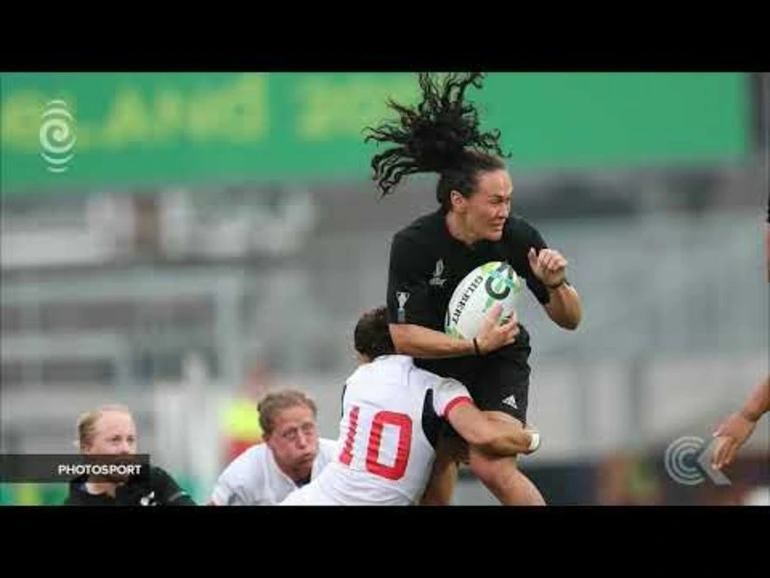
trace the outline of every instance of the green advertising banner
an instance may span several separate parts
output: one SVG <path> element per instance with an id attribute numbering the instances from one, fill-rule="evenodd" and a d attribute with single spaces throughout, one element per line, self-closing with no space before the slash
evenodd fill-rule
<path id="1" fill-rule="evenodd" d="M 23 74 L 2 74 L 0 87 L 2 143 L 0 183 L 3 195 L 37 194 L 179 183 L 193 185 L 286 179 L 298 180 L 367 179 L 370 175 L 369 161 L 376 148 L 362 142 L 362 129 L 389 114 L 384 102 L 389 98 L 411 102 L 417 98 L 416 75 L 396 73 L 85 73 Z M 746 75 L 686 73 L 491 73 L 483 89 L 470 94 L 483 107 L 485 128 L 500 128 L 513 171 L 542 171 L 564 168 L 624 168 L 741 161 L 749 153 L 750 103 Z"/>

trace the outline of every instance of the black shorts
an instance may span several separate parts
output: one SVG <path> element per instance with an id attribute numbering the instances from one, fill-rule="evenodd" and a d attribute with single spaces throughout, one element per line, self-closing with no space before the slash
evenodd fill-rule
<path id="1" fill-rule="evenodd" d="M 452 377 L 463 383 L 471 394 L 476 405 L 483 411 L 499 411 L 510 415 L 526 426 L 530 373 L 530 368 L 526 360 L 501 354 L 492 354 L 487 356 L 480 357 L 434 360 L 420 360 L 416 363 L 425 369 L 446 377 Z"/>

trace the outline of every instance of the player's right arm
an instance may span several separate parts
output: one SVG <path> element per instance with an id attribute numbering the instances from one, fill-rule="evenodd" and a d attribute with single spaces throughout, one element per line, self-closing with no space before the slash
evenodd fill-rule
<path id="1" fill-rule="evenodd" d="M 220 479 L 217 483 L 207 504 L 213 506 L 245 505 L 244 501 L 236 489 L 230 486 L 226 480 Z"/>
<path id="2" fill-rule="evenodd" d="M 466 387 L 456 379 L 444 378 L 434 389 L 435 409 L 438 414 L 449 422 L 460 436 L 471 445 L 475 446 L 487 453 L 498 456 L 511 456 L 536 451 L 540 444 L 539 433 L 525 429 L 517 422 L 490 418 L 475 405 Z"/>
<path id="3" fill-rule="evenodd" d="M 430 327 L 431 311 L 436 308 L 425 275 L 431 265 L 419 246 L 402 235 L 398 234 L 393 237 L 390 254 L 387 297 L 391 336 L 398 353 L 419 358 L 440 358 L 476 355 L 476 346 L 473 341 L 455 338 Z M 486 354 L 514 341 L 519 329 L 515 316 L 506 324 L 498 327 L 496 323 L 501 313 L 501 307 L 497 306 L 491 311 L 476 340 L 480 354 Z"/>
<path id="4" fill-rule="evenodd" d="M 491 419 L 474 405 L 469 403 L 465 403 L 452 407 L 446 418 L 460 436 L 470 444 L 477 447 L 486 453 L 498 456 L 514 456 L 518 454 L 531 453 L 539 447 L 539 434 L 531 430 L 526 430 L 516 422 Z"/>
<path id="5" fill-rule="evenodd" d="M 245 494 L 243 487 L 244 483 L 241 473 L 241 462 L 247 457 L 243 454 L 231 462 L 218 478 L 207 505 L 220 506 L 238 506 L 251 505 Z M 259 468 L 253 468 L 256 476 Z"/>

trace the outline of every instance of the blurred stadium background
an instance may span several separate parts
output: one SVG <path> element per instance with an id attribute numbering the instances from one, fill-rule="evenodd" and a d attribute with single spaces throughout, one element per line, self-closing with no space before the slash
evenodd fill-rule
<path id="1" fill-rule="evenodd" d="M 0 453 L 70 453 L 78 413 L 106 402 L 124 402 L 136 412 L 141 449 L 174 474 L 202 503 L 220 470 L 240 448 L 258 438 L 253 398 L 270 387 L 291 386 L 307 389 L 319 401 L 321 434 L 335 438 L 342 382 L 355 365 L 349 341 L 360 311 L 383 301 L 390 234 L 435 203 L 431 178 L 414 178 L 392 198 L 377 200 L 367 164 L 374 149 L 362 143 L 361 129 L 386 115 L 385 98 L 415 99 L 416 81 L 412 74 L 61 74 L 2 74 L 2 248 Z M 768 499 L 770 444 L 766 416 L 728 475 L 732 484 L 722 487 L 707 477 L 694 487 L 678 483 L 664 464 L 665 449 L 684 435 L 708 438 L 719 419 L 740 406 L 750 390 L 768 370 L 768 292 L 763 245 L 768 189 L 768 74 L 513 74 L 493 73 L 476 99 L 484 106 L 486 127 L 501 128 L 515 183 L 514 210 L 532 221 L 570 261 L 570 277 L 584 299 L 584 323 L 575 334 L 551 326 L 529 295 L 519 315 L 534 335 L 530 417 L 545 435 L 542 450 L 521 462 L 552 504 L 746 504 Z M 61 485 L 3 485 L 2 504 L 57 504 L 65 494 Z M 456 496 L 456 504 L 495 504 L 484 488 L 464 474 Z M 42 125 L 58 117 L 72 133 L 55 135 Z"/>

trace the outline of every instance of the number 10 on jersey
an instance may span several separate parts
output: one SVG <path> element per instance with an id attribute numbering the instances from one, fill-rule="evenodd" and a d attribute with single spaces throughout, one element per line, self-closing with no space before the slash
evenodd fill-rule
<path id="1" fill-rule="evenodd" d="M 372 416 L 362 416 L 360 406 L 353 406 L 348 416 L 348 432 L 339 459 L 344 465 L 351 465 L 358 451 L 365 451 L 363 462 L 366 471 L 389 480 L 399 480 L 404 476 L 409 458 L 411 447 L 413 423 L 409 415 L 388 411 L 378 411 Z M 355 443 L 360 436 L 364 436 L 365 445 Z M 397 435 L 384 435 L 386 427 Z"/>

